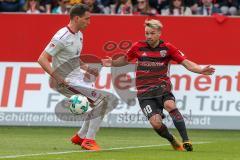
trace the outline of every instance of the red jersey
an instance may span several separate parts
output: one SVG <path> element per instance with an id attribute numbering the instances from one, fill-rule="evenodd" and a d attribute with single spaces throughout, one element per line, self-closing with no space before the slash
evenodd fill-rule
<path id="1" fill-rule="evenodd" d="M 178 62 L 176 63 L 181 63 L 182 61 L 186 59 L 185 55 L 174 46 L 171 44 L 167 42 L 160 40 L 160 41 L 157 47 L 153 48 L 145 41 L 140 41 L 135 43 L 130 49 L 127 53 L 127 58 L 128 62 L 132 61 L 133 60 L 137 60 L 136 81 L 136 87 L 138 91 L 138 95 L 140 95 L 152 90 L 153 90 L 160 86 L 160 88 L 164 89 L 165 90 L 171 91 L 171 84 L 169 76 L 169 72 L 170 62 L 172 60 Z"/>

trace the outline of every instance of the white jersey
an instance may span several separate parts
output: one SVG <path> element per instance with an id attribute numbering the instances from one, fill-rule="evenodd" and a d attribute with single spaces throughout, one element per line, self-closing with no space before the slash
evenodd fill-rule
<path id="1" fill-rule="evenodd" d="M 53 69 L 55 69 L 61 65 L 66 63 L 67 62 L 71 59 L 76 58 L 80 60 L 80 55 L 82 50 L 83 44 L 83 36 L 81 32 L 74 33 L 67 27 L 63 27 L 65 28 L 60 29 L 53 37 L 50 42 L 45 49 L 45 52 L 52 56 L 52 65 Z M 91 100 L 96 101 L 100 98 L 100 94 L 94 92 L 95 88 L 93 87 L 95 86 L 93 82 L 85 82 L 84 79 L 84 74 L 82 70 L 81 70 L 79 65 L 79 67 L 69 72 L 66 78 L 65 79 L 69 84 L 71 86 L 79 88 L 79 91 L 84 95 L 91 99 Z"/>
<path id="2" fill-rule="evenodd" d="M 68 27 L 64 27 L 58 31 L 53 37 L 48 45 L 46 46 L 45 51 L 53 57 L 52 59 L 52 63 L 53 69 L 55 69 L 62 64 L 67 61 L 75 57 L 80 57 L 80 54 L 82 50 L 83 44 L 83 36 L 81 32 L 73 33 Z"/>

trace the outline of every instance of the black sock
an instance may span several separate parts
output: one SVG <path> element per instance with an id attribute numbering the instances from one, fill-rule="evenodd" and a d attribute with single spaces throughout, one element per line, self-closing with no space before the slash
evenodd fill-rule
<path id="1" fill-rule="evenodd" d="M 173 137 L 171 133 L 169 132 L 167 127 L 163 124 L 162 123 L 161 128 L 157 129 L 154 128 L 154 129 L 161 137 L 165 138 L 169 141 L 171 142 L 173 139 Z"/>
<path id="2" fill-rule="evenodd" d="M 186 129 L 185 123 L 183 118 L 181 114 L 177 108 L 169 112 L 170 115 L 172 119 L 174 124 L 181 136 L 183 140 L 183 141 L 187 141 L 189 140 Z"/>

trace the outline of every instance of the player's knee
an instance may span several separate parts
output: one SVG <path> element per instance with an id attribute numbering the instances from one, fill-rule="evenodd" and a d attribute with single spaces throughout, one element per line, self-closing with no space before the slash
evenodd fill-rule
<path id="1" fill-rule="evenodd" d="M 176 107 L 175 102 L 171 100 L 168 100 L 164 102 L 164 108 L 169 112 L 175 109 L 176 109 Z"/>
<path id="2" fill-rule="evenodd" d="M 150 121 L 151 124 L 154 129 L 158 129 L 161 128 L 162 124 L 162 122 Z"/>
<path id="3" fill-rule="evenodd" d="M 162 120 L 161 115 L 157 114 L 153 116 L 149 119 L 149 121 L 150 123 L 154 129 L 158 129 L 161 128 L 162 124 Z"/>

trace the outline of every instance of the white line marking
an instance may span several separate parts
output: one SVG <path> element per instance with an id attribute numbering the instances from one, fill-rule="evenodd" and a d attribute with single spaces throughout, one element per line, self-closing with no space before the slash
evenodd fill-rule
<path id="1" fill-rule="evenodd" d="M 51 155 L 55 155 L 64 154 L 75 153 L 79 152 L 77 153 L 86 152 L 95 152 L 97 151 L 83 150 L 73 150 L 71 151 L 55 152 L 42 153 L 30 154 L 16 155 L 12 155 L 0 156 L 0 159 L 6 159 L 24 157 L 40 156 Z M 167 146 L 171 144 L 161 144 L 159 145 L 153 145 L 137 146 L 121 147 L 117 148 L 101 149 L 103 150 L 97 152 L 106 151 L 120 150 L 129 149 L 146 148 L 155 147 Z M 203 144 L 212 143 L 210 142 L 196 142 L 194 143 L 192 144 Z"/>

